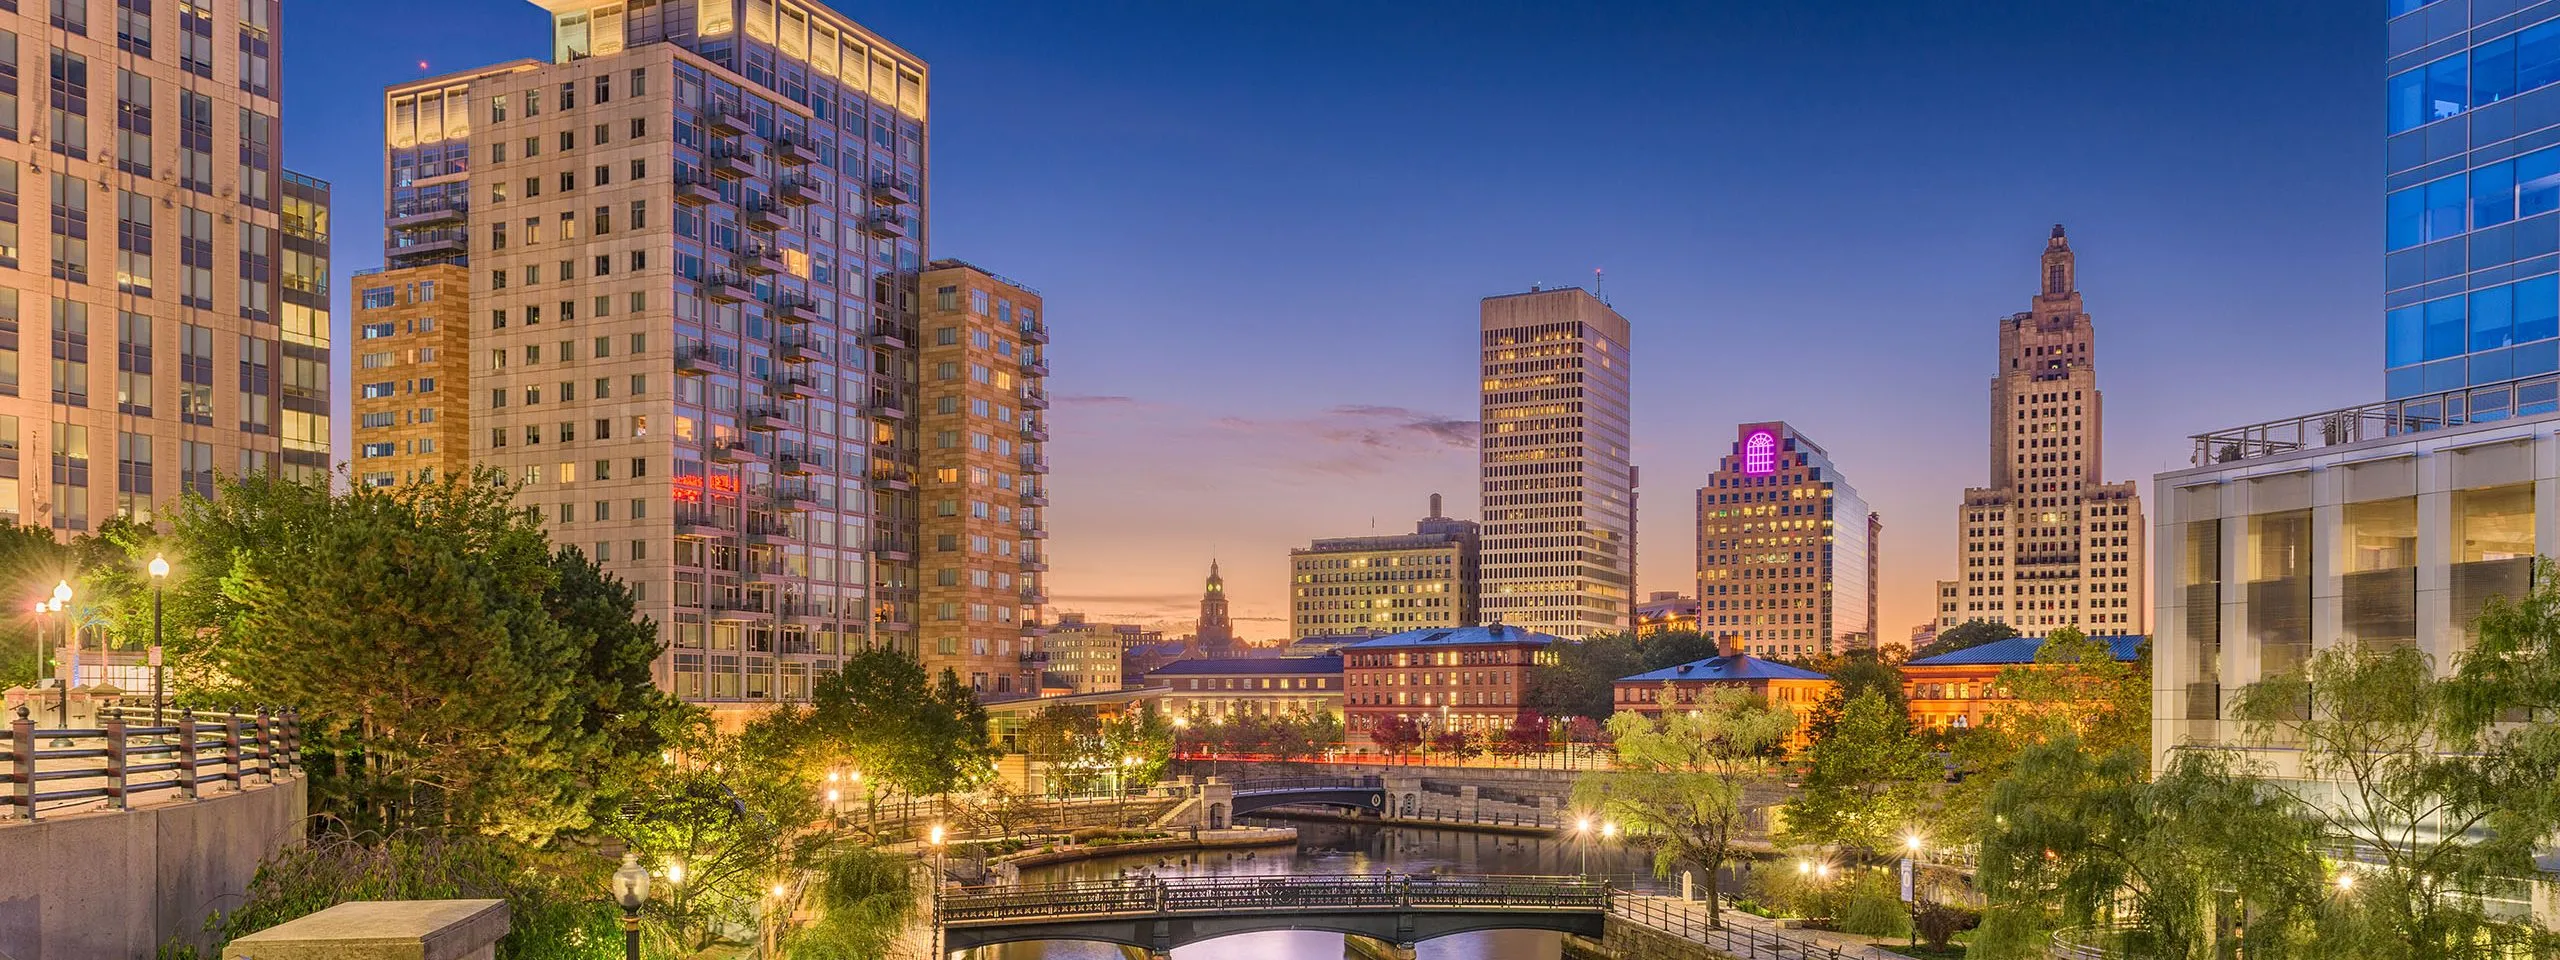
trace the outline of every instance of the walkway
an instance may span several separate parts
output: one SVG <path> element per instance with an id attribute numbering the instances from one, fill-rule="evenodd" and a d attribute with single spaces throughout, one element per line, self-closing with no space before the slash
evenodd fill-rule
<path id="1" fill-rule="evenodd" d="M 1898 960 L 1904 956 L 1853 936 L 1820 931 L 1790 929 L 1781 931 L 1772 921 L 1729 908 L 1721 912 L 1722 928 L 1710 927 L 1706 903 L 1671 897 L 1619 892 L 1612 897 L 1610 916 L 1611 922 L 1627 922 L 1707 946 L 1746 960 Z"/>

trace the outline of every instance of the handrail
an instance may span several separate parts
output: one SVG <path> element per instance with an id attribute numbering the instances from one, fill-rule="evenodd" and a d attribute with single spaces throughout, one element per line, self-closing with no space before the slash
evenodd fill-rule
<path id="1" fill-rule="evenodd" d="M 1579 878 L 1543 876 L 1445 876 L 1382 874 L 1376 875 L 1164 877 L 1135 881 L 1072 882 L 1020 886 L 963 888 L 941 897 L 936 906 L 937 923 L 984 924 L 1074 916 L 1336 909 L 1448 909 L 1606 911 L 1611 897 L 1606 883 Z"/>
<path id="2" fill-rule="evenodd" d="M 1710 925 L 1703 916 L 1673 905 L 1684 902 L 1620 891 L 1610 899 L 1610 917 L 1632 922 L 1748 960 L 1845 960 L 1849 955 L 1834 947 L 1751 926 L 1734 924 Z"/>
<path id="3" fill-rule="evenodd" d="M 296 711 L 203 714 L 181 709 L 173 724 L 136 723 L 134 719 L 155 717 L 159 712 L 136 707 L 109 707 L 101 710 L 102 728 L 38 729 L 27 706 L 21 705 L 10 723 L 6 749 L 0 751 L 0 783 L 14 787 L 0 799 L 0 808 L 15 808 L 14 817 L 0 812 L 0 819 L 36 820 L 43 804 L 105 798 L 110 809 L 128 810 L 133 795 L 175 789 L 181 798 L 196 799 L 204 783 L 228 783 L 235 792 L 245 788 L 253 775 L 270 784 L 301 769 L 301 731 Z M 93 781 L 89 786 L 39 790 L 37 785 Z M 135 757 L 173 756 L 173 760 L 133 763 Z M 137 779 L 155 773 L 169 776 Z M 215 772 L 198 772 L 209 765 Z"/>
<path id="4" fill-rule="evenodd" d="M 1234 783 L 1234 792 L 1239 795 L 1298 790 L 1383 788 L 1383 778 L 1376 776 L 1356 777 L 1308 777 L 1272 778 Z"/>

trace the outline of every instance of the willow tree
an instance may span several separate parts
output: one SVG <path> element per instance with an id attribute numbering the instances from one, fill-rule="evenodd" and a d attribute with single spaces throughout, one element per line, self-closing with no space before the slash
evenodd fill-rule
<path id="1" fill-rule="evenodd" d="M 1743 802 L 1748 785 L 1769 780 L 1767 759 L 1799 722 L 1791 710 L 1738 690 L 1716 690 L 1700 695 L 1690 711 L 1667 710 L 1657 718 L 1626 711 L 1612 717 L 1609 728 L 1618 748 L 1616 769 L 1582 774 L 1572 788 L 1575 804 L 1626 830 L 1636 842 L 1651 846 L 1655 874 L 1664 878 L 1683 865 L 1704 876 L 1711 924 L 1720 924 L 1720 869 L 1733 860 L 1751 817 Z"/>

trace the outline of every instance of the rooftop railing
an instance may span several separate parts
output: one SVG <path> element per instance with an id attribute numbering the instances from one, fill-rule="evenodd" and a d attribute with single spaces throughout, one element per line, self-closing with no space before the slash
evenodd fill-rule
<path id="1" fill-rule="evenodd" d="M 2560 375 L 2548 375 L 2504 383 L 2384 401 L 2193 435 L 2192 465 L 2199 467 L 2233 463 L 2313 449 L 2409 435 L 2560 411 Z"/>

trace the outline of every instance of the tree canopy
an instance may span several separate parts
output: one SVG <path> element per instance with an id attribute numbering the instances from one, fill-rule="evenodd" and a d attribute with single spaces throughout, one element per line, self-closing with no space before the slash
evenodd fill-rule
<path id="1" fill-rule="evenodd" d="M 1915 656 L 1932 656 L 1966 649 L 2019 636 L 2020 632 L 2008 624 L 1976 619 L 1939 632 L 1933 641 L 1920 650 L 1915 652 Z"/>
<path id="2" fill-rule="evenodd" d="M 1943 765 L 1911 731 L 1906 712 L 1897 710 L 1882 693 L 1870 689 L 1848 700 L 1830 734 L 1814 742 L 1809 752 L 1810 765 L 1796 799 L 1787 806 L 1782 841 L 1791 845 L 1834 846 L 1872 855 L 1899 848 L 1905 835 L 1921 827 L 1934 784 L 1943 780 Z"/>
<path id="3" fill-rule="evenodd" d="M 1617 768 L 1585 774 L 1576 780 L 1573 793 L 1575 804 L 1623 827 L 1635 841 L 1651 846 L 1657 877 L 1685 865 L 1704 878 L 1711 922 L 1720 922 L 1721 868 L 1734 858 L 1738 839 L 1750 821 L 1743 803 L 1747 783 L 1766 778 L 1765 755 L 1792 732 L 1799 720 L 1786 708 L 1737 690 L 1713 690 L 1700 696 L 1691 711 L 1668 711 L 1654 719 L 1632 712 L 1616 714 L 1609 725 L 1617 744 Z"/>

